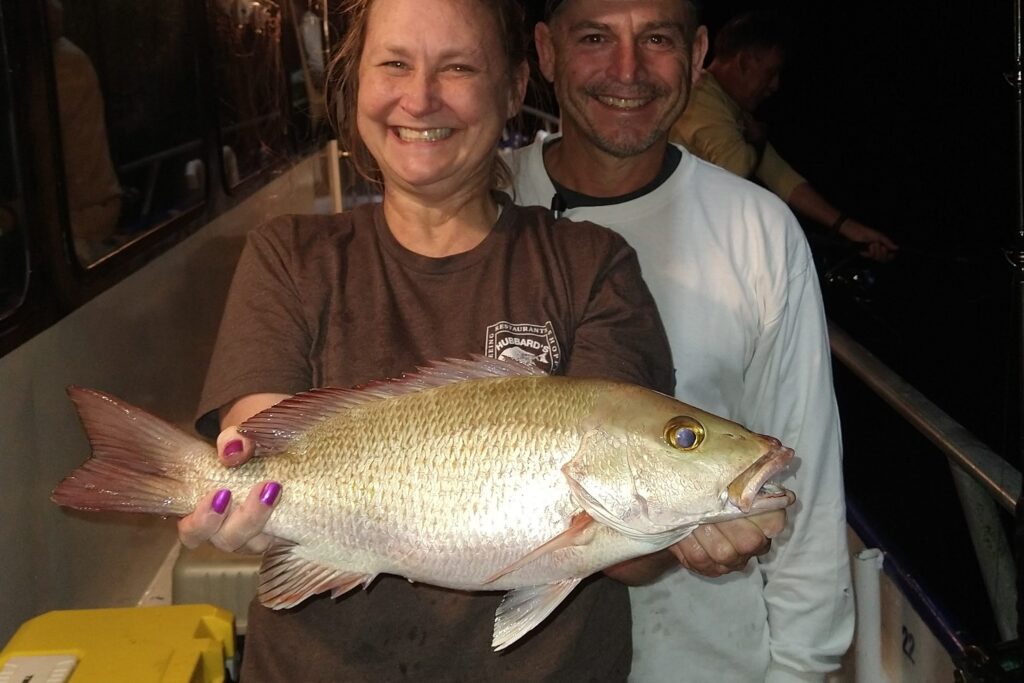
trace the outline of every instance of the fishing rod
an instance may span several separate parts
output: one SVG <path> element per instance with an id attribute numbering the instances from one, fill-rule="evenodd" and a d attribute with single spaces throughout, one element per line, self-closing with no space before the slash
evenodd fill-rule
<path id="1" fill-rule="evenodd" d="M 1015 338 L 1016 390 L 1009 391 L 1010 413 L 1011 419 L 1009 432 L 1013 429 L 1015 420 L 1016 433 L 1009 436 L 1008 444 L 1017 450 L 1020 467 L 1024 472 L 1024 419 L 1020 416 L 1024 406 L 1024 62 L 1022 58 L 1022 25 L 1021 0 L 1014 0 L 1014 47 L 1015 59 L 1014 70 L 1004 75 L 1014 91 L 1014 111 L 1016 179 L 1016 222 L 1006 254 L 1013 273 L 1012 309 L 1011 313 Z M 1024 492 L 1016 505 L 1015 526 L 1015 552 L 1017 568 L 1017 593 L 1018 639 L 1024 642 Z"/>

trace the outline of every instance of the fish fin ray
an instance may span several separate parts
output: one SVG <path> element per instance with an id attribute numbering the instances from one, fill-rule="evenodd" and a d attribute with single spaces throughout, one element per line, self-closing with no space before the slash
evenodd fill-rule
<path id="1" fill-rule="evenodd" d="M 197 501 L 188 480 L 194 475 L 187 456 L 205 445 L 201 440 L 168 422 L 103 392 L 71 385 L 67 391 L 75 406 L 92 449 L 91 457 L 61 482 L 51 494 L 51 500 L 63 506 L 89 510 L 110 510 L 183 516 L 191 512 Z M 215 456 L 214 447 L 208 446 L 211 458 Z"/>
<path id="2" fill-rule="evenodd" d="M 492 648 L 496 651 L 503 650 L 517 641 L 542 622 L 566 598 L 582 579 L 572 578 L 555 583 L 514 589 L 506 593 L 496 612 L 492 642 Z"/>
<path id="3" fill-rule="evenodd" d="M 528 554 L 489 577 L 484 581 L 484 585 L 491 583 L 502 577 L 519 569 L 546 554 L 552 553 L 557 550 L 574 546 L 586 545 L 592 540 L 597 524 L 590 514 L 584 511 L 579 513 L 572 518 L 569 528 L 533 550 Z"/>
<path id="4" fill-rule="evenodd" d="M 259 582 L 257 593 L 261 604 L 274 610 L 294 607 L 311 596 L 331 590 L 331 597 L 336 598 L 361 585 L 365 587 L 375 578 L 375 574 L 352 572 L 327 565 L 301 556 L 301 546 L 295 543 L 278 539 L 265 553 L 259 572 Z"/>
<path id="5" fill-rule="evenodd" d="M 357 406 L 473 379 L 512 377 L 546 376 L 542 370 L 513 361 L 493 359 L 474 354 L 470 359 L 451 358 L 426 364 L 398 378 L 374 381 L 352 388 L 318 388 L 290 397 L 246 420 L 238 429 L 239 433 L 253 439 L 256 444 L 255 455 L 264 457 L 285 451 L 296 438 L 333 416 Z"/>

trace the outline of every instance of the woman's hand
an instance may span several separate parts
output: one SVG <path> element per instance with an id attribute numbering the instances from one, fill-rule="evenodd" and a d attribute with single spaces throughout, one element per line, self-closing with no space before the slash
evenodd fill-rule
<path id="1" fill-rule="evenodd" d="M 262 532 L 281 494 L 282 488 L 278 482 L 267 481 L 251 489 L 242 502 L 233 501 L 234 493 L 226 488 L 213 491 L 200 500 L 195 511 L 178 522 L 179 539 L 187 548 L 194 548 L 207 541 L 222 550 L 261 553 L 268 548 L 274 537 Z M 222 463 L 228 467 L 237 467 L 250 459 L 254 451 L 254 442 L 238 433 L 236 426 L 249 417 L 277 403 L 288 396 L 281 394 L 254 394 L 242 398 L 221 410 L 221 423 L 223 430 L 217 438 L 217 452 Z"/>

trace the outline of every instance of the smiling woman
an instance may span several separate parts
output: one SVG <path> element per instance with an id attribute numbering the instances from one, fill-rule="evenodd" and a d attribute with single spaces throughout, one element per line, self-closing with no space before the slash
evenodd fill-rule
<path id="1" fill-rule="evenodd" d="M 493 148 L 507 120 L 516 114 L 524 97 L 528 71 L 525 62 L 510 64 L 497 41 L 480 41 L 480 27 L 487 27 L 484 34 L 497 35 L 499 28 L 492 12 L 474 0 L 441 4 L 426 14 L 416 0 L 375 3 L 369 11 L 369 28 L 358 66 L 359 86 L 355 122 L 358 134 L 381 171 L 387 193 L 396 203 L 437 205 L 492 203 L 487 192 L 494 180 L 494 170 L 499 161 Z M 389 223 L 400 242 L 413 249 L 420 243 L 419 226 L 406 224 L 386 205 Z M 470 248 L 488 232 L 491 218 L 452 247 Z"/>
<path id="2" fill-rule="evenodd" d="M 476 109 L 465 114 L 473 119 L 481 116 L 480 106 L 464 100 L 468 88 L 475 88 L 474 96 L 485 93 L 485 102 L 495 116 L 504 111 L 503 122 L 517 113 L 525 93 L 525 82 L 528 76 L 526 35 L 523 29 L 522 11 L 517 3 L 501 2 L 487 4 L 478 2 L 438 3 L 428 12 L 414 10 L 404 26 L 392 26 L 400 7 L 390 8 L 369 0 L 352 0 L 347 7 L 349 29 L 341 48 L 331 65 L 331 79 L 336 82 L 336 106 L 341 118 L 341 126 L 356 166 L 364 176 L 381 183 L 380 162 L 367 148 L 371 141 L 363 139 L 357 109 L 361 95 L 368 99 L 366 105 L 375 109 L 382 106 L 383 86 L 395 97 L 397 85 L 385 86 L 384 80 L 396 81 L 401 72 L 420 86 L 424 102 L 419 104 L 408 98 L 417 94 L 408 91 L 399 107 L 410 106 L 407 117 L 421 118 L 424 113 L 415 113 L 419 107 L 446 109 L 455 107 L 448 115 L 455 116 L 468 105 Z M 481 150 L 500 182 L 491 182 L 492 187 L 507 186 L 508 171 L 487 145 Z M 376 45 L 366 45 L 371 18 L 377 26 L 389 30 L 377 32 Z M 362 78 L 372 79 L 364 94 Z M 481 41 L 482 34 L 494 36 L 492 41 Z M 387 71 L 389 76 L 370 74 L 374 71 Z M 419 121 L 420 135 L 434 136 L 423 132 L 423 123 Z M 471 28 L 478 25 L 484 27 L 482 32 Z"/>
<path id="3" fill-rule="evenodd" d="M 323 386 L 347 387 L 401 374 L 432 360 L 480 355 L 517 361 L 548 373 L 616 379 L 672 393 L 671 361 L 662 326 L 633 252 L 618 235 L 592 224 L 558 220 L 542 207 L 517 207 L 498 188 L 509 185 L 497 151 L 503 127 L 522 105 L 528 72 L 522 14 L 519 0 L 359 0 L 347 6 L 348 36 L 332 66 L 348 146 L 362 171 L 381 185 L 382 201 L 334 217 L 288 216 L 252 232 L 235 273 L 201 402 L 198 428 L 218 438 L 220 458 L 234 465 L 249 458 L 257 445 L 235 427 L 289 395 Z M 490 635 L 499 595 L 455 592 L 384 575 L 375 580 L 372 591 L 345 596 L 338 603 L 316 596 L 293 610 L 273 610 L 254 602 L 249 615 L 243 677 L 255 680 L 488 680 L 626 680 L 631 658 L 627 587 L 598 573 L 560 606 L 556 626 L 540 629 L 498 657 L 491 650 Z M 179 525 L 182 541 L 191 547 L 208 539 L 221 548 L 263 550 L 276 543 L 268 557 L 294 554 L 261 532 L 276 506 L 308 506 L 314 492 L 262 481 L 250 492 L 210 491 Z M 616 578 L 628 580 L 675 562 L 668 552 L 616 571 Z M 325 567 L 321 559 L 294 557 L 289 578 L 314 580 Z M 442 471 L 422 487 L 451 486 Z M 274 532 L 295 541 L 275 516 Z"/>

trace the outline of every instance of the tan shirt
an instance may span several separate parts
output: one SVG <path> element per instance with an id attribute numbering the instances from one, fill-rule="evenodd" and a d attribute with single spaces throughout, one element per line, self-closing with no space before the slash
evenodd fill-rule
<path id="1" fill-rule="evenodd" d="M 235 274 L 202 401 L 200 425 L 208 434 L 217 431 L 210 411 L 239 396 L 256 392 L 292 393 L 318 386 L 349 386 L 399 374 L 431 359 L 484 354 L 494 357 L 513 352 L 552 372 L 623 379 L 673 392 L 671 361 L 665 334 L 631 248 L 615 233 L 588 223 L 556 222 L 546 210 L 507 205 L 489 236 L 472 251 L 444 258 L 427 258 L 404 249 L 391 235 L 379 206 L 365 206 L 339 216 L 284 216 L 251 233 Z M 490 650 L 492 624 L 501 594 L 456 592 L 381 575 L 368 591 L 357 590 L 337 600 L 317 597 L 292 610 L 272 611 L 254 604 L 250 612 L 242 678 L 251 681 L 504 681 L 624 681 L 631 662 L 630 612 L 626 587 L 602 576 L 585 581 L 548 621 L 500 656 Z"/>
<path id="2" fill-rule="evenodd" d="M 686 108 L 671 130 L 670 137 L 672 141 L 684 145 L 690 152 L 739 176 L 758 179 L 771 191 L 787 202 L 793 190 L 806 181 L 781 157 L 770 143 L 766 144 L 761 155 L 746 139 L 744 134 L 751 117 L 725 91 L 710 72 L 704 70 L 695 87 Z"/>

